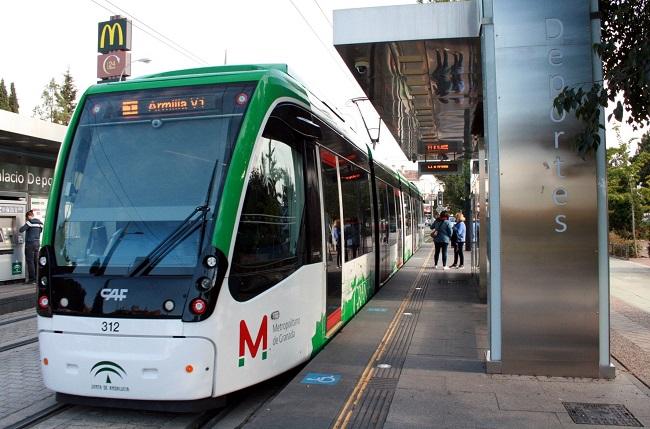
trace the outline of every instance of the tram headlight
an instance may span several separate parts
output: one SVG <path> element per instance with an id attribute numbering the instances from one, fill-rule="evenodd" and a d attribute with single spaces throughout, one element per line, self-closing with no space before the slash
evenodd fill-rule
<path id="1" fill-rule="evenodd" d="M 69 303 L 69 302 L 67 298 L 63 297 L 60 301 L 60 306 L 64 308 L 68 308 L 67 307 Z"/>
<path id="2" fill-rule="evenodd" d="M 47 295 L 41 295 L 38 300 L 38 304 L 39 308 L 43 310 L 48 309 L 49 305 L 49 299 Z"/>
<path id="3" fill-rule="evenodd" d="M 207 302 L 200 298 L 195 298 L 197 299 L 192 300 L 190 304 L 190 309 L 194 314 L 199 315 L 203 314 L 206 312 L 207 308 Z"/>
<path id="4" fill-rule="evenodd" d="M 217 266 L 218 262 L 217 257 L 213 255 L 209 255 L 205 257 L 204 261 L 205 265 L 209 268 L 214 268 Z"/>
<path id="5" fill-rule="evenodd" d="M 211 279 L 207 277 L 200 277 L 197 282 L 197 286 L 202 290 L 207 291 L 211 289 L 213 285 L 213 283 Z"/>
<path id="6" fill-rule="evenodd" d="M 47 264 L 47 258 L 45 256 L 41 256 L 39 259 L 39 264 L 41 267 L 45 267 Z"/>
<path id="7" fill-rule="evenodd" d="M 48 285 L 48 280 L 47 276 L 42 276 L 40 280 L 40 284 L 45 287 L 46 286 Z"/>
<path id="8" fill-rule="evenodd" d="M 170 298 L 163 303 L 163 307 L 165 310 L 165 311 L 169 312 L 173 311 L 175 307 L 175 303 Z"/>

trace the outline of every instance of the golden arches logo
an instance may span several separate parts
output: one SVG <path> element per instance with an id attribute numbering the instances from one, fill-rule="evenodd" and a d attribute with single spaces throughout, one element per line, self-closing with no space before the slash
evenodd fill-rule
<path id="1" fill-rule="evenodd" d="M 109 46 L 113 46 L 115 43 L 115 36 L 118 32 L 118 45 L 124 45 L 124 33 L 122 27 L 118 21 L 112 24 L 109 22 L 104 25 L 101 32 L 99 44 L 100 49 L 104 49 L 106 40 L 106 33 L 108 33 L 109 39 Z"/>

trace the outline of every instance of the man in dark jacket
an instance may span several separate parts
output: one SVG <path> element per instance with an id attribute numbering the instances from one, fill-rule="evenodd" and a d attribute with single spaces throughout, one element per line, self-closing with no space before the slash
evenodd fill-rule
<path id="1" fill-rule="evenodd" d="M 38 256 L 40 245 L 40 235 L 43 228 L 43 224 L 39 219 L 35 218 L 32 210 L 29 210 L 26 214 L 26 223 L 19 229 L 20 233 L 25 232 L 25 257 L 27 268 L 27 272 L 28 276 L 26 282 L 29 283 L 35 283 L 36 281 Z"/>

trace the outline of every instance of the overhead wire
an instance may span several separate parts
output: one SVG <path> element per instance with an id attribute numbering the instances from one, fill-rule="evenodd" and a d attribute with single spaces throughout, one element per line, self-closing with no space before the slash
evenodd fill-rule
<path id="1" fill-rule="evenodd" d="M 209 65 L 211 64 L 198 56 L 163 34 L 154 29 L 136 17 L 108 0 L 104 0 L 118 10 L 127 15 L 132 19 L 132 25 L 150 36 L 156 40 L 196 63 L 204 65 Z M 97 0 L 90 0 L 91 2 L 113 14 L 118 14 L 112 9 L 103 4 L 99 3 Z M 142 26 L 138 25 L 139 22 Z M 147 27 L 150 31 L 146 29 Z"/>
<path id="2" fill-rule="evenodd" d="M 350 71 L 342 66 L 340 62 L 340 57 L 334 56 L 332 50 L 334 48 L 323 41 L 318 33 L 314 28 L 309 21 L 302 12 L 297 6 L 294 2 L 294 0 L 288 0 L 303 20 L 305 22 L 322 45 L 338 67 L 342 70 L 345 76 L 349 76 Z"/>
<path id="3" fill-rule="evenodd" d="M 333 25 L 329 18 L 322 8 L 318 0 L 313 0 L 321 12 L 321 13 L 325 18 L 328 23 L 329 23 L 330 27 L 333 27 Z"/>
<path id="4" fill-rule="evenodd" d="M 309 21 L 302 12 L 296 5 L 293 0 L 289 0 L 292 5 L 304 21 L 309 27 L 316 37 L 323 46 L 335 63 L 343 73 L 343 74 L 349 81 L 350 77 L 350 70 L 342 66 L 340 62 L 341 58 L 334 55 L 332 51 L 333 46 L 329 45 L 323 41 L 318 33 L 314 28 Z M 321 7 L 317 0 L 313 0 L 319 9 L 321 13 L 331 27 L 333 28 L 333 26 L 329 19 Z M 367 132 L 370 139 L 372 142 L 372 137 L 371 137 L 363 115 L 357 104 L 357 109 L 358 109 Z M 352 80 L 359 84 L 354 79 Z M 380 121 L 381 123 L 381 117 L 379 117 Z M 374 143 L 373 146 L 374 149 Z"/>
<path id="5" fill-rule="evenodd" d="M 195 54 L 191 51 L 155 29 L 136 17 L 136 16 L 128 12 L 114 3 L 109 0 L 103 0 L 107 3 L 118 9 L 126 15 L 131 17 L 133 20 L 138 22 L 142 25 L 155 33 L 166 40 L 189 54 L 204 63 L 209 65 L 209 62 L 204 60 L 203 58 Z"/>

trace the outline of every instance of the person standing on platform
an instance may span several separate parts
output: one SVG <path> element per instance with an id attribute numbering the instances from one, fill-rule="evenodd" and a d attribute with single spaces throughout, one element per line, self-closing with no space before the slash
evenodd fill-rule
<path id="1" fill-rule="evenodd" d="M 452 241 L 454 249 L 454 261 L 450 268 L 464 269 L 464 256 L 463 249 L 465 241 L 466 233 L 466 225 L 464 224 L 465 218 L 462 212 L 456 213 L 456 222 L 453 228 L 452 238 L 453 236 L 456 239 Z"/>
<path id="2" fill-rule="evenodd" d="M 22 233 L 25 232 L 25 260 L 27 268 L 27 276 L 26 283 L 35 283 L 37 275 L 37 264 L 40 245 L 40 235 L 43 228 L 43 224 L 39 219 L 35 218 L 32 210 L 29 210 L 26 214 L 26 223 L 18 230 Z"/>
<path id="3" fill-rule="evenodd" d="M 451 240 L 452 228 L 447 211 L 442 211 L 439 217 L 433 222 L 431 229 L 435 247 L 434 264 L 434 269 L 437 269 L 438 261 L 442 251 L 442 264 L 443 270 L 447 269 L 446 262 L 447 264 L 447 252 L 448 246 Z"/>

